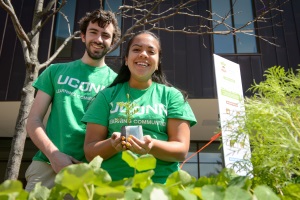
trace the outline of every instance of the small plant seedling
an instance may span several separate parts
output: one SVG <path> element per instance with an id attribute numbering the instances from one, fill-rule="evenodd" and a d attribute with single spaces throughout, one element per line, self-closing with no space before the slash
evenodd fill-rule
<path id="1" fill-rule="evenodd" d="M 125 112 L 127 125 L 122 126 L 121 131 L 121 135 L 125 137 L 126 139 L 131 135 L 139 139 L 139 140 L 143 140 L 143 133 L 142 126 L 140 125 L 130 125 L 131 122 L 133 118 L 133 115 L 137 113 L 138 111 L 138 110 L 136 107 L 135 109 L 136 105 L 135 103 L 130 101 L 130 96 L 127 92 L 127 102 L 118 102 L 118 105 L 125 108 Z"/>

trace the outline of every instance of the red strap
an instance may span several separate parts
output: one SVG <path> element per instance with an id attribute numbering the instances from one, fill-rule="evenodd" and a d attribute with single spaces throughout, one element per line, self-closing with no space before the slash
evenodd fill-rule
<path id="1" fill-rule="evenodd" d="M 200 149 L 198 151 L 194 153 L 184 161 L 182 163 L 180 166 L 181 170 L 182 168 L 182 166 L 189 160 L 194 156 L 204 149 L 206 147 L 215 140 L 221 136 L 221 132 L 218 133 L 211 137 L 211 140 Z"/>

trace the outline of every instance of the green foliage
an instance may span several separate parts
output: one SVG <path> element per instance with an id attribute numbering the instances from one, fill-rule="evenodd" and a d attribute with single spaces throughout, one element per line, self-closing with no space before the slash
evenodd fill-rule
<path id="1" fill-rule="evenodd" d="M 268 185 L 277 193 L 283 195 L 291 194 L 291 190 L 287 189 L 294 186 L 299 188 L 298 182 L 300 175 L 300 145 L 299 141 L 300 131 L 300 106 L 299 102 L 300 92 L 300 75 L 298 70 L 296 74 L 290 70 L 287 71 L 282 67 L 275 66 L 267 70 L 265 73 L 266 80 L 258 84 L 254 83 L 250 89 L 254 93 L 253 97 L 245 99 L 245 116 L 236 119 L 241 126 L 237 132 L 237 138 L 243 134 L 249 135 L 252 152 L 251 159 L 253 166 L 253 170 L 252 174 L 254 175 L 253 183 L 257 185 Z"/>
<path id="2" fill-rule="evenodd" d="M 137 155 L 132 152 L 128 150 L 122 153 L 122 159 L 127 162 L 129 166 L 139 171 L 143 171 L 148 170 L 155 169 L 156 165 L 156 159 L 153 159 L 153 156 L 149 154 L 142 155 L 138 157 Z"/>
<path id="3" fill-rule="evenodd" d="M 229 169 L 223 169 L 219 175 L 208 177 L 202 177 L 197 180 L 196 178 L 191 176 L 186 172 L 182 170 L 175 172 L 169 176 L 165 184 L 153 183 L 151 179 L 154 173 L 153 168 L 155 158 L 151 155 L 138 157 L 128 151 L 123 151 L 123 159 L 132 167 L 141 169 L 142 172 L 137 173 L 133 176 L 120 181 L 112 181 L 108 173 L 101 168 L 102 159 L 98 156 L 89 164 L 84 163 L 72 165 L 67 167 L 57 174 L 55 181 L 55 186 L 51 189 L 45 188 L 38 183 L 33 191 L 28 193 L 22 189 L 22 185 L 20 181 L 6 181 L 0 185 L 0 199 L 55 199 L 63 199 L 65 195 L 70 195 L 76 199 L 88 200 L 97 199 L 140 199 L 144 200 L 157 199 L 164 199 L 169 200 L 173 199 L 184 200 L 241 200 L 253 200 L 251 199 L 261 200 L 270 199 L 275 200 L 280 199 L 268 186 L 260 185 L 254 187 L 250 178 L 246 176 L 239 176 Z M 290 185 L 285 189 L 289 195 L 285 196 L 287 200 L 292 199 L 297 199 L 300 189 L 300 184 Z M 143 167 L 137 166 L 138 165 L 143 165 Z"/>

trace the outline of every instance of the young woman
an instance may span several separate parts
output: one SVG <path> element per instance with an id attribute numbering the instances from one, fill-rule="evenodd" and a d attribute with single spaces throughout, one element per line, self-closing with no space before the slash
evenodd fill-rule
<path id="1" fill-rule="evenodd" d="M 154 176 L 152 178 L 153 182 L 164 183 L 169 175 L 179 169 L 179 161 L 183 161 L 188 153 L 190 141 L 190 126 L 196 124 L 196 119 L 186 99 L 187 95 L 175 88 L 167 82 L 161 68 L 161 46 L 159 38 L 151 32 L 144 31 L 136 34 L 129 41 L 125 56 L 124 62 L 117 77 L 109 87 L 99 93 L 87 111 L 82 121 L 87 123 L 87 130 L 84 145 L 84 149 L 87 160 L 92 160 L 95 156 L 100 155 L 104 160 L 101 167 L 109 172 L 113 180 L 120 180 L 134 175 L 134 171 L 121 157 L 123 150 L 128 149 L 135 153 L 140 155 L 149 153 L 156 157 L 157 163 Z M 120 133 L 122 125 L 127 125 L 125 111 L 119 103 L 128 101 L 128 96 L 130 101 L 135 105 L 136 112 L 132 117 L 130 125 L 141 125 L 143 130 L 143 137 L 141 140 L 133 136 L 128 138 L 127 142 L 123 141 Z"/>

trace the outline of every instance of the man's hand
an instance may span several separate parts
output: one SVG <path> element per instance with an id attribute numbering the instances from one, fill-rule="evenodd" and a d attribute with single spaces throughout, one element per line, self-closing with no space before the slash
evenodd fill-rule
<path id="1" fill-rule="evenodd" d="M 49 159 L 51 166 L 56 173 L 57 173 L 65 167 L 69 165 L 74 164 L 81 163 L 81 162 L 77 160 L 71 156 L 70 156 L 58 151 L 55 151 Z"/>

